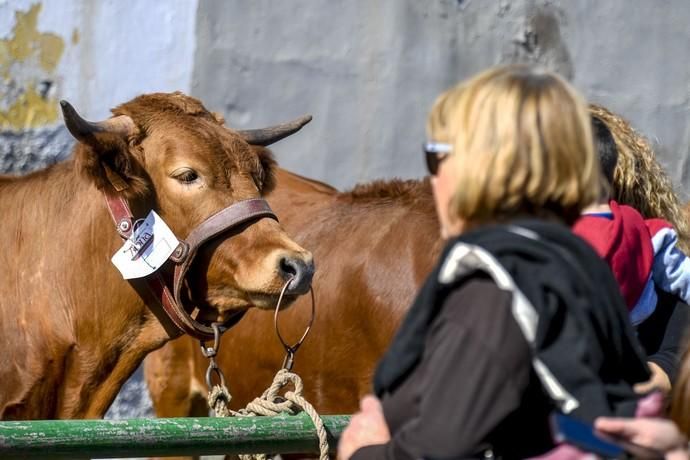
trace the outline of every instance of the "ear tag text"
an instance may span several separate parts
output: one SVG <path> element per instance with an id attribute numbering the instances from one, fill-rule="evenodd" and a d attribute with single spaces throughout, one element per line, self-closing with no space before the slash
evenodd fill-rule
<path id="1" fill-rule="evenodd" d="M 136 222 L 131 236 L 113 256 L 111 260 L 121 273 L 124 279 L 140 278 L 150 275 L 160 268 L 168 259 L 179 243 L 172 231 L 155 211 L 151 211 L 145 219 L 141 219 Z"/>

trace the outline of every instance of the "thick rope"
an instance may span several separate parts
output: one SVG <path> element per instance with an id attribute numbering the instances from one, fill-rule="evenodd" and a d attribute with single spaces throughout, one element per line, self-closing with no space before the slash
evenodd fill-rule
<path id="1" fill-rule="evenodd" d="M 210 409 L 212 409 L 217 417 L 228 417 L 232 415 L 228 407 L 231 400 L 231 396 L 227 388 L 224 384 L 217 384 L 209 391 L 208 398 L 208 404 Z"/>
<path id="2" fill-rule="evenodd" d="M 245 408 L 238 411 L 230 411 L 227 406 L 232 398 L 224 385 L 215 385 L 208 395 L 208 404 L 218 417 L 237 416 L 241 417 L 252 416 L 274 416 L 284 414 L 295 415 L 303 411 L 309 416 L 315 426 L 319 442 L 320 460 L 329 460 L 329 449 L 326 430 L 322 420 L 312 405 L 302 396 L 303 386 L 301 378 L 296 374 L 290 372 L 286 369 L 281 369 L 276 375 L 270 387 L 259 397 L 250 402 Z M 264 460 L 268 457 L 262 453 L 258 455 L 240 455 L 241 460 Z M 289 384 L 293 385 L 295 391 L 286 391 L 282 397 L 277 393 Z"/>

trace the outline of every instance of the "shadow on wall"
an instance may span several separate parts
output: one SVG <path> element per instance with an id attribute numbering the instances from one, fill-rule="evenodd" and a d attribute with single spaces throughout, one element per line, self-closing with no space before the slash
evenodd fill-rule
<path id="1" fill-rule="evenodd" d="M 112 419 L 149 418 L 154 416 L 152 405 L 144 378 L 143 367 L 140 366 L 125 384 L 106 414 L 105 419 Z"/>
<path id="2" fill-rule="evenodd" d="M 59 126 L 55 127 L 35 128 L 21 132 L 9 131 L 0 131 L 0 173 L 27 173 L 58 162 L 68 157 L 74 143 L 74 140 L 65 127 Z"/>
<path id="3" fill-rule="evenodd" d="M 532 6 L 525 17 L 527 21 L 521 37 L 514 40 L 515 46 L 513 56 L 506 56 L 506 61 L 513 62 L 535 63 L 557 72 L 569 80 L 573 80 L 575 72 L 574 65 L 566 42 L 561 35 L 561 24 L 565 24 L 566 18 L 562 11 L 550 4 L 540 6 Z"/>

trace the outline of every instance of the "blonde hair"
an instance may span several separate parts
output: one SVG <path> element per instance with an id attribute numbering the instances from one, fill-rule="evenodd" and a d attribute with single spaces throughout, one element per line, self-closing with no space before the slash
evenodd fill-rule
<path id="1" fill-rule="evenodd" d="M 476 223 L 505 219 L 520 215 L 557 217 L 569 224 L 575 221 L 584 207 L 596 201 L 600 192 L 600 175 L 599 164 L 594 154 L 590 120 L 586 104 L 569 84 L 557 75 L 524 66 L 515 65 L 493 68 L 457 85 L 439 96 L 432 108 L 427 125 L 428 134 L 434 141 L 450 143 L 454 148 L 450 158 L 456 171 L 457 186 L 450 203 L 449 215 L 453 218 Z"/>
<path id="2" fill-rule="evenodd" d="M 626 120 L 602 106 L 590 103 L 589 109 L 592 116 L 597 118 L 605 124 L 613 136 L 618 152 L 618 159 L 614 174 L 613 189 L 613 196 L 616 201 L 634 207 L 646 218 L 663 218 L 671 223 L 679 235 L 679 244 L 685 253 L 690 254 L 690 227 L 686 218 L 686 213 L 673 189 L 671 181 L 657 160 L 648 140 L 632 128 Z"/>

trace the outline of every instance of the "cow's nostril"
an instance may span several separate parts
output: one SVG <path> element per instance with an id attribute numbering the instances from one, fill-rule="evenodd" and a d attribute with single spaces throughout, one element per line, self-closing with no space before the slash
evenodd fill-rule
<path id="1" fill-rule="evenodd" d="M 280 259 L 279 270 L 282 278 L 286 280 L 292 278 L 292 280 L 288 286 L 287 293 L 299 295 L 304 294 L 309 290 L 314 272 L 314 268 L 313 263 L 307 263 L 301 259 L 286 257 Z"/>
<path id="2" fill-rule="evenodd" d="M 297 276 L 298 272 L 297 268 L 295 266 L 294 262 L 284 257 L 280 261 L 280 268 L 281 276 L 286 280 L 291 278 Z"/>

